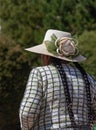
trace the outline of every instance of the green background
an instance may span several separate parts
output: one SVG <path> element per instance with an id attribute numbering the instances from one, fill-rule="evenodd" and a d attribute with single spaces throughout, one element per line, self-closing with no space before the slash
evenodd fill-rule
<path id="1" fill-rule="evenodd" d="M 86 71 L 91 74 L 96 78 L 96 0 L 0 0 L 0 29 L 1 27 L 0 34 L 0 130 L 20 130 L 19 117 L 19 108 L 20 104 L 25 88 L 29 73 L 33 66 L 40 66 L 40 56 L 27 52 L 24 49 L 41 43 L 44 37 L 45 33 L 48 29 L 56 29 L 70 32 L 74 36 L 79 40 L 79 46 L 81 53 L 87 57 L 87 60 L 80 64 L 85 67 Z"/>

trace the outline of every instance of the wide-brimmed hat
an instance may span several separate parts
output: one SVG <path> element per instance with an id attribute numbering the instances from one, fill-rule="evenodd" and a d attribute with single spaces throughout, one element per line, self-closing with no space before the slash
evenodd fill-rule
<path id="1" fill-rule="evenodd" d="M 35 53 L 42 54 L 57 58 L 67 61 L 76 62 L 84 61 L 86 58 L 80 54 L 78 47 L 78 41 L 76 39 L 72 38 L 70 33 L 58 30 L 49 29 L 46 33 L 43 41 L 42 44 L 32 47 L 25 49 L 25 50 Z"/>

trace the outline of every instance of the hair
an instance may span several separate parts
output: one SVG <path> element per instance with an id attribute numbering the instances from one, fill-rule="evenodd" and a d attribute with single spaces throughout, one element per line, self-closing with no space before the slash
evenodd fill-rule
<path id="1" fill-rule="evenodd" d="M 92 114 L 91 101 L 91 95 L 90 88 L 90 84 L 87 73 L 86 72 L 84 69 L 79 63 L 75 62 L 73 64 L 75 65 L 77 69 L 81 72 L 83 79 L 85 83 L 86 95 L 87 100 L 88 112 L 88 118 L 89 124 L 91 124 L 93 120 L 92 118 Z M 59 67 L 61 68 L 63 69 L 61 64 L 64 63 L 69 63 L 69 62 L 61 60 L 56 58 L 52 58 L 53 65 L 54 64 L 57 68 L 59 70 Z M 62 78 L 66 79 L 64 80 L 67 81 L 65 72 L 63 71 L 65 70 L 60 70 L 59 72 L 61 73 L 61 78 Z M 68 95 L 67 100 L 69 96 L 69 102 L 71 100 L 70 97 L 70 92 L 69 94 L 68 90 L 66 91 L 68 92 L 67 95 Z M 67 88 L 66 89 L 68 89 L 68 84 L 66 83 Z M 64 76 L 62 76 L 62 73 L 60 71 L 62 71 Z M 57 66 L 55 65 L 60 65 L 58 66 L 60 67 Z"/>
<path id="2" fill-rule="evenodd" d="M 58 58 L 52 57 L 51 58 L 51 63 L 58 63 L 56 64 L 61 63 L 63 63 L 68 64 L 69 62 L 70 61 L 66 61 Z"/>

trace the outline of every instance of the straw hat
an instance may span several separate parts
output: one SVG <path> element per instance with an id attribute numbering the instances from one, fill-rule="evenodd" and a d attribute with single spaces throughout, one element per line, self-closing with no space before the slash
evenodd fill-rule
<path id="1" fill-rule="evenodd" d="M 25 49 L 25 50 L 36 53 L 41 54 L 47 55 L 50 56 L 61 59 L 66 61 L 77 62 L 84 61 L 86 58 L 84 56 L 80 55 L 78 48 L 78 41 L 76 39 L 72 38 L 70 33 L 58 30 L 49 29 L 46 33 L 43 41 L 42 44 L 32 47 Z"/>

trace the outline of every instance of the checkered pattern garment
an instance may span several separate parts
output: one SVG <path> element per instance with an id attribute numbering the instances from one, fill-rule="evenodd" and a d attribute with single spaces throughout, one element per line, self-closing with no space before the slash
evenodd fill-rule
<path id="1" fill-rule="evenodd" d="M 71 125 L 71 123 L 66 103 L 63 85 L 61 79 L 60 75 L 58 71 L 55 66 L 51 65 L 47 65 L 49 66 L 38 67 L 33 69 L 30 73 L 28 81 L 24 95 L 20 107 L 20 117 L 21 129 L 24 130 L 74 130 Z M 80 72 L 77 68 L 69 64 L 63 64 L 63 67 L 66 74 L 71 98 L 72 102 L 72 109 L 73 111 L 76 124 L 81 127 L 88 124 L 88 113 L 87 106 L 86 91 L 84 87 L 84 81 Z M 96 114 L 96 80 L 95 80 L 89 75 L 88 74 L 89 81 L 91 85 L 90 87 L 92 100 L 92 106 Z"/>

